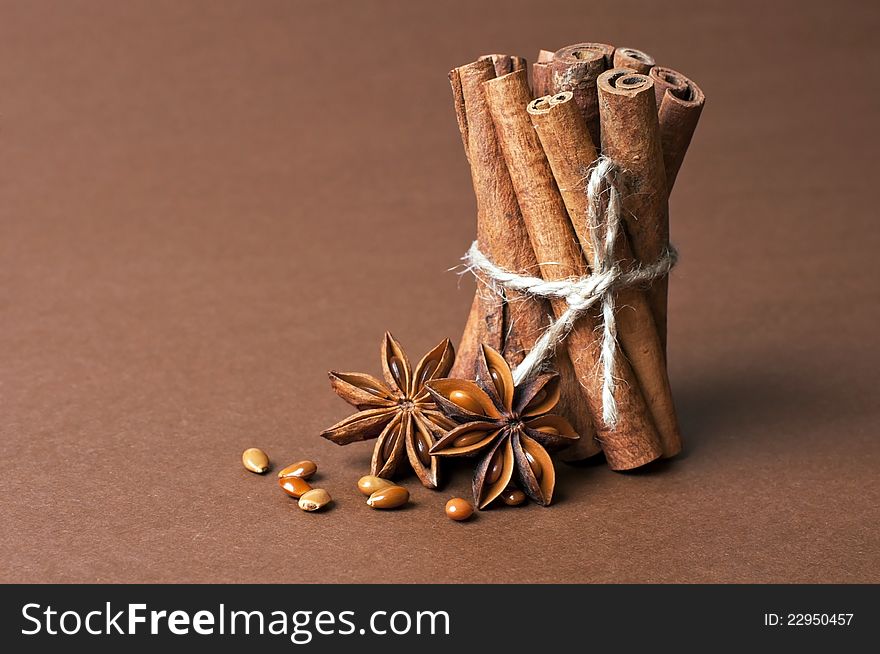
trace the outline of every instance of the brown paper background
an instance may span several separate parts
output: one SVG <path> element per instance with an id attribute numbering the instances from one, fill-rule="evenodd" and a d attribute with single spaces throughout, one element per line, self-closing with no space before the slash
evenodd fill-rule
<path id="1" fill-rule="evenodd" d="M 878 9 L 869 2 L 518 3 L 161 2 L 5 2 L 0 5 L 0 538 L 0 581 L 557 582 L 659 582 L 880 581 L 878 399 L 880 298 L 875 256 L 880 249 L 877 209 Z M 316 435 L 349 411 L 327 386 L 328 368 L 376 372 L 382 331 L 392 329 L 415 358 L 446 335 L 458 339 L 474 286 L 449 272 L 473 238 L 474 204 L 446 78 L 447 70 L 486 52 L 535 53 L 586 39 L 639 47 L 697 79 L 710 99 L 672 198 L 672 233 L 683 257 L 671 280 L 670 371 L 688 447 L 678 460 L 637 474 L 616 474 L 601 465 L 560 466 L 556 505 L 487 511 L 465 525 L 443 518 L 445 499 L 469 491 L 469 473 L 459 468 L 437 494 L 406 480 L 415 500 L 408 510 L 385 514 L 368 510 L 353 484 L 369 462 L 370 445 L 335 446 Z M 238 457 L 247 446 L 263 446 L 278 464 L 313 457 L 337 505 L 324 515 L 305 515 L 266 478 L 244 471 Z"/>

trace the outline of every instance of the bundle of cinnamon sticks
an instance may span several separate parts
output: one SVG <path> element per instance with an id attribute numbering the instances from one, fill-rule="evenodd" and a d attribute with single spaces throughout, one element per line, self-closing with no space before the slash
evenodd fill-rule
<path id="1" fill-rule="evenodd" d="M 600 154 L 611 159 L 618 170 L 625 232 L 616 242 L 616 258 L 622 267 L 654 263 L 669 247 L 668 198 L 706 100 L 698 86 L 679 72 L 655 65 L 653 57 L 641 51 L 598 43 L 584 43 L 539 53 L 530 82 L 524 58 L 491 54 L 450 71 L 456 113 L 477 199 L 477 245 L 496 265 L 514 272 L 555 280 L 583 277 L 593 269 L 597 257 L 584 219 L 588 201 L 584 186 L 590 167 Z M 610 468 L 625 471 L 680 452 L 681 438 L 666 367 L 667 280 L 664 276 L 645 288 L 622 288 L 615 299 L 619 355 L 614 362 L 618 416 L 616 425 L 605 424 L 602 411 L 601 316 L 599 310 L 580 317 L 551 362 L 562 378 L 559 412 L 568 417 L 581 436 L 579 443 L 560 454 L 564 460 L 581 460 L 603 451 Z M 456 365 L 450 376 L 473 378 L 479 346 L 482 342 L 501 352 L 512 366 L 521 362 L 554 316 L 558 317 L 566 310 L 565 301 L 500 294 L 480 280 L 461 341 Z"/>

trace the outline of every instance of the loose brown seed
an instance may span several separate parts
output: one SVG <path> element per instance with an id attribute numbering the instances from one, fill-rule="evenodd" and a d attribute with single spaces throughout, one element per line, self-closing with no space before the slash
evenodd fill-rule
<path id="1" fill-rule="evenodd" d="M 257 474 L 264 474 L 269 468 L 269 457 L 265 452 L 258 448 L 249 448 L 244 451 L 242 455 L 242 462 L 245 468 Z"/>
<path id="2" fill-rule="evenodd" d="M 465 499 L 456 497 L 449 500 L 445 507 L 445 512 L 448 517 L 455 521 L 464 521 L 471 517 L 474 511 L 472 504 Z"/>
<path id="3" fill-rule="evenodd" d="M 510 506 L 517 506 L 525 502 L 526 496 L 524 492 L 518 489 L 507 489 L 501 494 L 501 499 L 504 504 Z"/>
<path id="4" fill-rule="evenodd" d="M 318 488 L 307 491 L 299 498 L 298 505 L 301 510 L 309 512 L 320 510 L 329 504 L 332 500 L 331 496 L 326 490 Z"/>
<path id="5" fill-rule="evenodd" d="M 369 497 L 377 491 L 390 487 L 395 486 L 394 482 L 372 475 L 368 475 L 360 478 L 357 484 L 360 492 Z"/>
<path id="6" fill-rule="evenodd" d="M 302 479 L 309 479 L 317 470 L 317 465 L 313 462 L 309 460 L 304 460 L 291 464 L 283 469 L 278 473 L 278 477 L 298 477 Z"/>
<path id="7" fill-rule="evenodd" d="M 378 509 L 395 509 L 407 503 L 409 499 L 409 492 L 405 488 L 398 486 L 389 486 L 389 487 L 376 491 L 367 499 L 367 503 L 371 508 Z"/>
<path id="8" fill-rule="evenodd" d="M 304 479 L 297 477 L 283 477 L 278 480 L 282 490 L 289 495 L 295 498 L 299 498 L 304 494 L 313 489 Z"/>

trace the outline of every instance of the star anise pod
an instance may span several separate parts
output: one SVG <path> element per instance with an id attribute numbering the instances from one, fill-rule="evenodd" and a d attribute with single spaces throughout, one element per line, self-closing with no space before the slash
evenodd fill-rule
<path id="1" fill-rule="evenodd" d="M 340 445 L 379 437 L 372 455 L 371 474 L 389 479 L 399 472 L 406 459 L 425 487 L 436 488 L 438 481 L 439 461 L 428 453 L 437 438 L 454 424 L 441 413 L 425 387 L 427 381 L 446 377 L 453 364 L 455 355 L 450 340 L 446 339 L 424 356 L 413 370 L 404 351 L 391 334 L 386 332 L 381 349 L 381 359 L 385 383 L 368 374 L 330 371 L 331 386 L 336 393 L 360 411 L 322 432 L 322 436 Z"/>
<path id="2" fill-rule="evenodd" d="M 536 502 L 545 506 L 550 504 L 555 483 L 555 469 L 545 448 L 558 449 L 569 445 L 579 437 L 565 418 L 547 413 L 556 406 L 560 396 L 559 377 L 555 372 L 541 374 L 519 386 L 515 386 L 509 365 L 497 351 L 484 345 L 478 361 L 477 382 L 455 379 L 444 379 L 429 382 L 426 386 L 445 415 L 460 424 L 441 437 L 430 451 L 436 457 L 483 454 L 473 477 L 473 495 L 478 508 L 485 508 L 509 486 L 514 477 L 524 492 Z"/>

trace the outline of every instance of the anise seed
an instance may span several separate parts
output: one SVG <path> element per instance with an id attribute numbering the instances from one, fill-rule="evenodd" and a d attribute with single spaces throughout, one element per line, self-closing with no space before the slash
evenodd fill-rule
<path id="1" fill-rule="evenodd" d="M 267 454 L 262 450 L 258 448 L 249 448 L 242 453 L 242 462 L 245 468 L 252 472 L 259 474 L 265 473 L 269 467 L 269 459 Z"/>
<path id="2" fill-rule="evenodd" d="M 547 397 L 547 393 L 546 389 L 542 389 L 531 399 L 526 407 L 523 411 L 525 413 L 531 409 L 540 405 Z"/>
<path id="3" fill-rule="evenodd" d="M 403 377 L 403 364 L 400 358 L 396 356 L 392 356 L 389 360 L 389 365 L 393 376 L 400 386 L 403 387 L 405 381 Z"/>
<path id="4" fill-rule="evenodd" d="M 490 367 L 489 372 L 494 386 L 499 396 L 503 399 L 505 396 L 505 392 L 503 378 L 500 372 L 494 367 Z"/>
<path id="5" fill-rule="evenodd" d="M 308 512 L 318 511 L 328 505 L 333 500 L 326 490 L 318 488 L 307 491 L 299 498 L 298 505 L 301 510 Z"/>
<path id="6" fill-rule="evenodd" d="M 451 444 L 452 447 L 466 447 L 474 444 L 480 441 L 485 436 L 485 432 L 478 430 L 471 430 L 473 431 L 466 432 L 455 438 Z"/>
<path id="7" fill-rule="evenodd" d="M 524 492 L 518 489 L 511 488 L 504 491 L 500 498 L 505 505 L 512 506 L 517 506 L 526 501 L 526 496 Z"/>
<path id="8" fill-rule="evenodd" d="M 357 483 L 358 488 L 361 493 L 369 497 L 374 493 L 379 490 L 396 485 L 392 481 L 372 475 L 367 475 L 360 478 Z"/>
<path id="9" fill-rule="evenodd" d="M 458 390 L 453 390 L 449 395 L 449 400 L 458 406 L 472 413 L 479 415 L 483 413 L 483 408 L 477 399 L 474 398 L 466 392 Z"/>
<path id="10" fill-rule="evenodd" d="M 424 434 L 419 432 L 414 435 L 415 447 L 417 455 L 422 464 L 427 467 L 430 467 L 431 461 L 431 457 L 429 453 L 430 444 Z"/>
<path id="11" fill-rule="evenodd" d="M 471 517 L 474 512 L 474 508 L 472 504 L 465 499 L 456 497 L 449 500 L 445 506 L 445 513 L 451 520 L 458 521 L 464 521 Z"/>
<path id="12" fill-rule="evenodd" d="M 313 462 L 309 460 L 303 460 L 292 464 L 279 471 L 278 477 L 298 477 L 304 479 L 309 479 L 317 470 L 317 465 Z"/>
<path id="13" fill-rule="evenodd" d="M 290 496 L 298 499 L 305 493 L 313 489 L 304 479 L 297 477 L 283 477 L 278 480 L 282 490 Z"/>
<path id="14" fill-rule="evenodd" d="M 391 456 L 394 451 L 396 443 L 399 437 L 399 433 L 392 433 L 387 436 L 383 446 L 382 453 L 383 461 L 387 461 Z"/>
<path id="15" fill-rule="evenodd" d="M 372 508 L 377 509 L 395 509 L 407 503 L 409 499 L 409 492 L 404 487 L 398 486 L 391 486 L 374 492 L 367 500 L 367 504 Z"/>
<path id="16" fill-rule="evenodd" d="M 418 381 L 420 386 L 424 384 L 425 381 L 429 380 L 434 373 L 437 369 L 439 365 L 439 360 L 432 360 L 426 364 L 422 372 Z"/>
<path id="17" fill-rule="evenodd" d="M 529 451 L 524 449 L 526 458 L 531 468 L 536 480 L 540 480 L 542 476 L 542 469 L 541 464 Z"/>
<path id="18" fill-rule="evenodd" d="M 503 471 L 504 464 L 503 459 L 504 447 L 499 447 L 492 457 L 486 474 L 485 483 L 488 485 L 494 484 L 500 477 Z"/>

